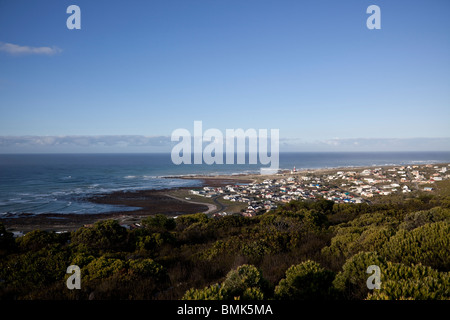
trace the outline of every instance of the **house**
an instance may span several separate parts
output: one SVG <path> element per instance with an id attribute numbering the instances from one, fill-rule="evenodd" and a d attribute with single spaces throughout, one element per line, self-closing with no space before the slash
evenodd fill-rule
<path id="1" fill-rule="evenodd" d="M 21 231 L 12 231 L 14 239 L 15 238 L 24 236 L 24 233 Z"/>

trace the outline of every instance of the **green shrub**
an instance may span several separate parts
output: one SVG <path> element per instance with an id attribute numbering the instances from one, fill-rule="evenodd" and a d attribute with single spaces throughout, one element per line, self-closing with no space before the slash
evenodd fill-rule
<path id="1" fill-rule="evenodd" d="M 446 300 L 450 299 L 450 273 L 440 272 L 429 267 L 421 265 L 406 266 L 402 264 L 387 262 L 386 274 L 383 278 L 380 290 L 374 290 L 368 295 L 367 299 L 374 300 L 401 300 L 405 299 L 424 300 Z"/>
<path id="2" fill-rule="evenodd" d="M 151 259 L 140 259 L 130 260 L 128 268 L 129 268 L 128 272 L 134 276 L 145 277 L 149 277 L 151 276 L 156 278 L 160 278 L 165 274 L 165 270 L 163 266 Z"/>
<path id="3" fill-rule="evenodd" d="M 182 298 L 184 300 L 226 300 L 227 297 L 222 287 L 218 284 L 214 284 L 214 285 L 209 286 L 202 289 L 196 289 L 192 288 L 187 291 Z"/>
<path id="4" fill-rule="evenodd" d="M 381 268 L 381 280 L 383 283 L 383 275 L 387 267 L 385 260 L 375 252 L 360 252 L 347 260 L 343 266 L 342 271 L 339 272 L 333 282 L 333 286 L 339 293 L 342 298 L 349 299 L 364 299 L 369 292 L 367 285 L 367 280 L 370 275 L 367 272 L 367 268 L 371 265 L 375 265 Z"/>
<path id="5" fill-rule="evenodd" d="M 387 242 L 396 232 L 394 228 L 390 226 L 382 226 L 380 227 L 370 227 L 362 233 L 358 240 L 358 245 L 360 250 L 370 252 L 381 251 L 382 248 Z"/>
<path id="6" fill-rule="evenodd" d="M 355 230 L 355 232 L 347 232 L 334 236 L 331 240 L 330 245 L 322 249 L 322 254 L 326 256 L 329 259 L 342 257 L 346 258 L 361 250 L 358 241 L 361 235 L 360 230 Z"/>
<path id="7" fill-rule="evenodd" d="M 301 300 L 306 300 L 329 299 L 332 297 L 332 282 L 334 278 L 334 273 L 324 269 L 316 262 L 309 260 L 300 264 L 291 266 L 286 272 L 286 277 L 279 282 L 275 289 L 275 297 L 278 299 Z"/>
<path id="8" fill-rule="evenodd" d="M 82 270 L 83 278 L 88 280 L 99 279 L 104 279 L 109 277 L 114 274 L 125 273 L 126 269 L 126 264 L 124 260 L 113 258 L 109 258 L 102 256 L 92 261 Z"/>
<path id="9" fill-rule="evenodd" d="M 229 272 L 224 281 L 220 284 L 216 284 L 200 289 L 190 289 L 184 294 L 183 299 L 188 300 L 230 300 L 234 299 L 251 300 L 259 300 L 264 299 L 264 292 L 267 287 L 267 283 L 258 269 L 252 265 L 243 265 Z"/>
<path id="10" fill-rule="evenodd" d="M 16 242 L 20 250 L 24 252 L 27 251 L 37 251 L 47 246 L 57 242 L 57 234 L 50 232 L 38 230 L 34 230 L 25 234 L 25 235 L 16 239 Z"/>
<path id="11" fill-rule="evenodd" d="M 147 217 L 141 221 L 142 225 L 147 228 L 153 230 L 160 232 L 158 231 L 168 231 L 173 230 L 176 226 L 176 222 L 174 218 L 167 217 L 167 216 L 162 214 L 158 214 L 154 216 Z"/>
<path id="12" fill-rule="evenodd" d="M 228 295 L 233 296 L 240 296 L 248 288 L 258 287 L 259 288 L 265 286 L 265 281 L 262 276 L 261 272 L 254 266 L 245 264 L 239 267 L 235 270 L 230 271 L 227 275 L 223 283 L 223 287 L 227 292 Z"/>
<path id="13" fill-rule="evenodd" d="M 74 246 L 80 246 L 80 248 L 85 248 L 89 250 L 104 252 L 109 251 L 114 251 L 126 249 L 127 245 L 127 238 L 128 234 L 126 229 L 119 224 L 116 220 L 106 220 L 97 222 L 91 227 L 83 227 L 74 232 L 71 239 Z"/>
<path id="14" fill-rule="evenodd" d="M 198 213 L 194 214 L 190 214 L 184 215 L 177 217 L 176 221 L 176 225 L 178 229 L 183 229 L 190 225 L 195 224 L 193 223 L 207 224 L 209 219 L 208 218 L 206 214 L 202 213 Z"/>
<path id="15" fill-rule="evenodd" d="M 443 221 L 450 221 L 450 209 L 438 207 L 436 207 L 429 210 L 414 212 L 410 213 L 405 216 L 404 220 L 399 227 L 409 231 L 424 225 L 428 223 Z"/>
<path id="16" fill-rule="evenodd" d="M 24 253 L 10 255 L 0 261 L 0 274 L 1 284 L 15 288 L 18 292 L 31 290 L 49 285 L 63 278 L 66 272 L 68 266 L 69 256 L 67 252 L 61 251 L 60 247 L 56 245 L 52 245 L 37 251 L 28 251 Z"/>
<path id="17" fill-rule="evenodd" d="M 383 247 L 382 252 L 388 260 L 395 262 L 400 262 L 406 265 L 422 263 L 438 270 L 446 271 L 450 271 L 450 223 L 445 221 L 426 224 L 411 231 L 407 231 L 403 229 L 399 230 Z"/>

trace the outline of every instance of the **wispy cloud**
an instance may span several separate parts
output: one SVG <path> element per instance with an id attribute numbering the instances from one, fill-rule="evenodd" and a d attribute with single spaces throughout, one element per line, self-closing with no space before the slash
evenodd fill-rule
<path id="1" fill-rule="evenodd" d="M 99 135 L 97 136 L 0 136 L 0 147 L 21 146 L 67 146 L 90 147 L 97 147 L 110 146 L 125 147 L 129 146 L 134 147 L 157 146 L 168 146 L 171 144 L 170 137 L 164 136 L 152 136 L 152 137 L 136 135 Z"/>
<path id="2" fill-rule="evenodd" d="M 280 144 L 280 150 L 305 151 L 360 151 L 364 152 L 373 151 L 450 151 L 450 138 L 446 137 L 440 138 L 346 138 L 336 138 L 311 141 L 306 141 L 299 139 L 281 139 Z"/>
<path id="3" fill-rule="evenodd" d="M 172 148 L 177 142 L 172 142 L 170 136 L 115 135 L 69 135 L 67 136 L 0 136 L 0 153 L 29 152 L 142 152 L 170 152 Z M 352 151 L 356 152 L 381 151 L 450 151 L 450 138 L 410 138 L 406 139 L 392 138 L 365 138 L 343 139 L 338 138 L 310 141 L 292 138 L 280 138 L 280 151 L 296 151 L 303 152 L 314 151 L 318 152 L 325 151 Z"/>
<path id="4" fill-rule="evenodd" d="M 12 55 L 31 55 L 29 54 L 36 55 L 54 55 L 62 52 L 62 49 L 59 48 L 55 46 L 49 47 L 45 46 L 41 47 L 21 46 L 16 44 L 0 42 L 0 51 L 8 53 Z"/>

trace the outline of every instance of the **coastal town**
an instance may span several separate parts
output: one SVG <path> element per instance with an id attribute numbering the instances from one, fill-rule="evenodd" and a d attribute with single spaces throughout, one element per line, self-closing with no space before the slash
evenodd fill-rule
<path id="1" fill-rule="evenodd" d="M 141 228 L 141 220 L 149 215 L 160 214 L 167 214 L 175 218 L 183 214 L 202 212 L 213 219 L 236 214 L 248 217 L 253 217 L 275 209 L 285 203 L 298 200 L 312 201 L 324 199 L 340 203 L 359 204 L 364 203 L 371 204 L 384 199 L 388 196 L 400 196 L 404 199 L 414 197 L 419 193 L 433 193 L 436 189 L 437 184 L 441 181 L 450 179 L 450 163 L 440 164 L 406 165 L 402 166 L 360 167 L 325 169 L 299 170 L 294 168 L 269 175 L 251 174 L 224 176 L 188 176 L 184 179 L 205 180 L 203 186 L 195 188 L 178 188 L 170 190 L 148 190 L 101 195 L 88 200 L 103 203 L 110 203 L 136 207 L 136 210 L 97 215 L 64 214 L 50 213 L 43 215 L 24 214 L 3 216 L 2 220 L 15 237 L 23 236 L 27 232 L 34 229 L 51 230 L 58 233 L 76 229 L 82 226 L 89 227 L 99 220 L 114 218 L 118 220 L 120 225 L 128 229 Z"/>
<path id="2" fill-rule="evenodd" d="M 324 170 L 298 171 L 294 168 L 290 170 L 283 170 L 277 174 L 266 178 L 262 176 L 258 177 L 251 183 L 230 184 L 218 187 L 206 187 L 190 190 L 189 194 L 207 198 L 219 198 L 231 202 L 239 202 L 247 205 L 239 213 L 244 216 L 251 217 L 277 208 L 278 205 L 295 200 L 306 200 L 325 199 L 340 203 L 371 203 L 375 198 L 397 194 L 406 194 L 416 191 L 433 192 L 435 182 L 450 179 L 450 164 L 441 164 L 437 165 L 428 164 L 424 165 L 413 165 L 386 167 L 360 168 Z M 230 211 L 214 212 L 213 216 L 218 217 L 230 214 Z"/>

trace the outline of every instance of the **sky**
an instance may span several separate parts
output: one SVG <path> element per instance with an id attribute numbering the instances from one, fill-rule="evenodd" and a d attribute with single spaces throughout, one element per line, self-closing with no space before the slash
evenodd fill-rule
<path id="1" fill-rule="evenodd" d="M 19 152 L 121 151 L 146 152 L 170 150 L 170 136 L 175 129 L 182 128 L 193 131 L 194 121 L 202 121 L 204 129 L 280 129 L 280 150 L 291 151 L 450 151 L 450 0 L 400 0 L 392 1 L 370 0 L 194 0 L 108 1 L 60 0 L 46 1 L 0 0 L 0 153 Z M 375 3 L 381 9 L 381 29 L 368 30 L 366 9 Z M 81 29 L 67 29 L 66 20 L 71 16 L 65 11 L 73 3 L 81 8 Z"/>

